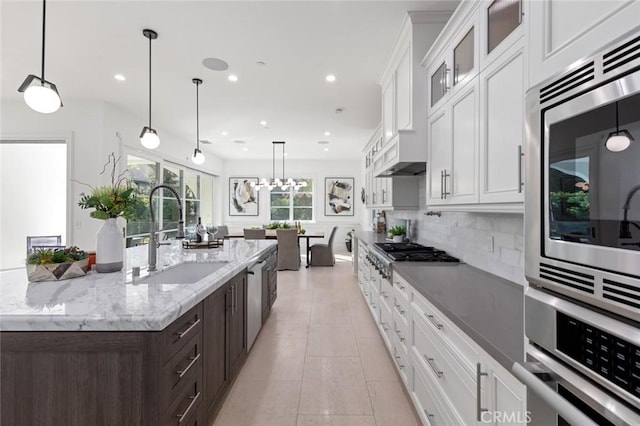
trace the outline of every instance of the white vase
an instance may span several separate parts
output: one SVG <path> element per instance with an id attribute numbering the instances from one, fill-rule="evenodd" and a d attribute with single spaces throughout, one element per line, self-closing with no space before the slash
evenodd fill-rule
<path id="1" fill-rule="evenodd" d="M 121 270 L 123 266 L 124 245 L 122 233 L 117 224 L 117 219 L 112 218 L 104 221 L 104 224 L 97 234 L 96 267 L 96 271 L 100 273 L 116 272 Z"/>
<path id="2" fill-rule="evenodd" d="M 393 242 L 403 242 L 404 238 L 404 235 L 394 235 L 393 238 Z"/>

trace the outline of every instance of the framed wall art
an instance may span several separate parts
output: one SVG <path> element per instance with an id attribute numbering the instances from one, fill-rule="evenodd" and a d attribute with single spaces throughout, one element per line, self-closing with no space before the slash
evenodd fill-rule
<path id="1" fill-rule="evenodd" d="M 258 203 L 259 191 L 251 183 L 258 184 L 258 178 L 254 177 L 229 177 L 229 216 L 258 216 Z"/>
<path id="2" fill-rule="evenodd" d="M 354 178 L 337 178 L 327 177 L 325 180 L 325 216 L 354 216 L 354 206 L 353 202 L 354 198 Z"/>

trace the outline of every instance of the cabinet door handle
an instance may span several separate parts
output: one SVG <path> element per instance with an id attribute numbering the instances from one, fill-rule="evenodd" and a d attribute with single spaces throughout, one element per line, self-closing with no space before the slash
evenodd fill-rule
<path id="1" fill-rule="evenodd" d="M 426 409 L 423 409 L 423 410 L 429 421 L 430 425 L 435 426 L 436 426 L 435 417 L 434 415 L 429 413 Z"/>
<path id="2" fill-rule="evenodd" d="M 443 376 L 443 372 L 440 370 L 438 368 L 433 358 L 428 358 L 427 356 L 423 355 L 423 357 L 427 362 L 434 372 L 438 378 L 442 378 Z"/>
<path id="3" fill-rule="evenodd" d="M 194 396 L 188 397 L 192 400 L 191 401 L 189 405 L 183 413 L 175 416 L 178 418 L 178 424 L 182 423 L 187 417 L 188 414 L 200 397 L 200 392 L 199 392 Z"/>
<path id="4" fill-rule="evenodd" d="M 195 357 L 191 357 L 189 358 L 190 362 L 189 363 L 184 370 L 177 370 L 176 373 L 179 377 L 180 378 L 181 378 L 190 370 L 193 365 L 197 362 L 201 355 L 198 353 Z"/>
<path id="5" fill-rule="evenodd" d="M 482 408 L 481 397 L 481 380 L 482 376 L 486 376 L 489 374 L 486 372 L 481 372 L 481 364 L 479 361 L 476 366 L 476 391 L 477 393 L 476 397 L 477 401 L 477 421 L 482 421 L 481 417 L 482 413 L 488 411 L 486 408 Z"/>
<path id="6" fill-rule="evenodd" d="M 523 166 L 522 168 L 523 163 L 524 151 L 523 153 L 522 145 L 518 145 L 518 193 L 522 193 L 522 189 L 524 185 L 523 178 Z"/>
<path id="7" fill-rule="evenodd" d="M 382 203 L 384 204 L 386 201 L 386 190 L 383 189 L 382 192 Z"/>
<path id="8" fill-rule="evenodd" d="M 184 331 L 175 333 L 178 337 L 178 339 L 182 339 L 183 338 L 195 327 L 201 322 L 200 318 L 197 318 L 194 322 L 190 323 L 190 324 Z"/>
<path id="9" fill-rule="evenodd" d="M 444 199 L 444 170 L 441 170 L 440 178 L 441 180 L 441 199 Z"/>
<path id="10" fill-rule="evenodd" d="M 395 330 L 395 333 L 398 335 L 400 342 L 404 342 L 405 338 L 402 335 L 400 331 L 401 330 Z"/>
<path id="11" fill-rule="evenodd" d="M 375 205 L 376 201 L 376 194 L 375 192 L 372 194 L 373 198 L 373 202 Z"/>
<path id="12" fill-rule="evenodd" d="M 389 329 L 390 328 L 386 327 L 386 324 L 382 322 L 381 321 L 381 326 L 386 333 Z"/>
<path id="13" fill-rule="evenodd" d="M 450 177 L 451 175 L 445 171 L 447 169 L 443 170 L 443 185 L 444 189 L 443 194 L 445 200 L 448 197 L 446 196 L 451 194 L 447 190 L 447 177 Z"/>
<path id="14" fill-rule="evenodd" d="M 432 324 L 439 330 L 440 330 L 443 328 L 443 324 L 438 323 L 435 319 L 434 315 L 427 314 L 423 312 L 423 315 L 428 319 L 429 319 Z"/>
<path id="15" fill-rule="evenodd" d="M 448 68 L 445 62 L 444 77 L 444 91 L 443 93 L 445 94 L 450 90 L 449 79 L 448 77 L 450 72 L 451 72 L 451 68 Z"/>
<path id="16" fill-rule="evenodd" d="M 402 364 L 400 364 L 400 357 L 396 355 L 395 357 L 396 361 L 397 364 L 400 369 L 403 369 L 404 367 L 404 365 Z"/>

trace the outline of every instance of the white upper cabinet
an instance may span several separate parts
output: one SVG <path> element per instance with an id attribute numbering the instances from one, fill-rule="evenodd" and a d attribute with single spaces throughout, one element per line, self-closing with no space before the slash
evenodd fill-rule
<path id="1" fill-rule="evenodd" d="M 640 2 L 625 0 L 606 0 L 574 2 L 564 0 L 526 1 L 525 16 L 529 17 L 529 27 L 527 33 L 531 57 L 529 82 L 528 87 L 532 87 L 546 79 L 564 72 L 570 65 L 575 65 L 585 58 L 590 57 L 604 46 L 616 40 L 626 38 L 640 29 Z"/>
<path id="2" fill-rule="evenodd" d="M 524 104 L 526 61 L 521 5 L 519 0 L 462 2 L 451 20 L 423 61 L 429 86 L 428 126 L 427 205 L 445 210 L 472 211 L 521 212 L 523 208 L 522 159 L 520 155 L 524 137 Z"/>
<path id="3" fill-rule="evenodd" d="M 436 38 L 451 15 L 449 12 L 408 12 L 383 71 L 378 81 L 382 94 L 381 104 L 382 114 L 383 143 L 382 154 L 384 160 L 374 173 L 379 176 L 404 175 L 421 172 L 409 165 L 423 162 L 422 172 L 426 161 L 426 124 L 424 112 L 427 105 L 427 89 L 420 63 L 422 58 L 431 44 Z"/>

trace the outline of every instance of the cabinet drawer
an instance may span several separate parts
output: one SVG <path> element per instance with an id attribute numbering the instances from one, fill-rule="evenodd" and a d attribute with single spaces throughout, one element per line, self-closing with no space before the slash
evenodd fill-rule
<path id="1" fill-rule="evenodd" d="M 393 327 L 394 335 L 398 340 L 403 350 L 408 353 L 411 347 L 412 343 L 410 338 L 409 327 L 405 325 L 403 321 L 398 319 L 396 313 L 394 316 Z"/>
<path id="2" fill-rule="evenodd" d="M 420 322 L 446 347 L 457 357 L 459 362 L 466 366 L 471 371 L 475 371 L 475 363 L 480 355 L 479 349 L 475 343 L 461 332 L 456 326 L 421 295 L 414 291 L 412 307 L 413 313 L 413 317 Z"/>
<path id="3" fill-rule="evenodd" d="M 393 320 L 390 312 L 385 309 L 381 309 L 380 314 L 380 320 L 379 329 L 381 330 L 381 334 L 385 343 L 387 347 L 391 351 L 392 340 L 393 336 Z"/>
<path id="4" fill-rule="evenodd" d="M 442 389 L 445 396 L 463 420 L 464 424 L 470 424 L 475 423 L 476 394 L 474 372 L 459 363 L 456 358 L 438 342 L 430 336 L 430 332 L 419 322 L 414 321 L 413 333 L 414 345 L 412 350 L 418 358 L 417 363 L 422 364 L 423 368 L 430 372 Z"/>
<path id="5" fill-rule="evenodd" d="M 162 406 L 167 407 L 183 389 L 186 384 L 191 382 L 196 378 L 201 377 L 202 365 L 203 361 L 202 356 L 202 347 L 200 335 L 195 336 L 185 345 L 162 367 L 161 385 Z"/>
<path id="6" fill-rule="evenodd" d="M 369 286 L 369 295 L 368 302 L 369 308 L 376 323 L 378 323 L 380 318 L 380 301 L 379 297 L 377 293 L 370 290 L 372 286 Z"/>
<path id="7" fill-rule="evenodd" d="M 201 333 L 202 327 L 202 303 L 200 303 L 180 317 L 162 331 L 161 338 L 161 342 L 163 353 L 162 359 L 164 364 L 186 344 L 192 337 Z"/>
<path id="8" fill-rule="evenodd" d="M 382 280 L 380 295 L 381 307 L 388 310 L 389 315 L 391 315 L 393 306 L 393 294 L 391 286 L 387 280 Z"/>
<path id="9" fill-rule="evenodd" d="M 163 425 L 168 426 L 190 424 L 195 424 L 193 420 L 198 418 L 202 399 L 203 399 L 202 390 L 202 381 L 198 374 L 196 377 L 192 378 L 171 403 L 165 412 Z"/>
<path id="10" fill-rule="evenodd" d="M 403 297 L 408 301 L 410 300 L 411 288 L 409 284 L 401 277 L 395 273 L 393 275 L 393 287 L 396 294 Z"/>
<path id="11" fill-rule="evenodd" d="M 393 299 L 393 312 L 394 320 L 398 322 L 402 322 L 405 328 L 409 329 L 410 319 L 410 315 L 409 302 L 401 296 L 396 295 Z"/>
<path id="12" fill-rule="evenodd" d="M 452 414 L 450 410 L 447 406 L 446 400 L 442 400 L 438 391 L 438 385 L 431 382 L 421 368 L 420 361 L 412 360 L 411 376 L 412 387 L 410 393 L 420 417 L 424 424 L 431 426 L 450 425 L 462 424 L 462 421 Z"/>
<path id="13" fill-rule="evenodd" d="M 409 389 L 409 374 L 408 372 L 410 368 L 408 352 L 404 350 L 402 345 L 397 337 L 393 336 L 392 339 L 393 348 L 392 353 L 396 367 L 399 373 L 401 378 L 404 383 L 406 388 Z"/>

